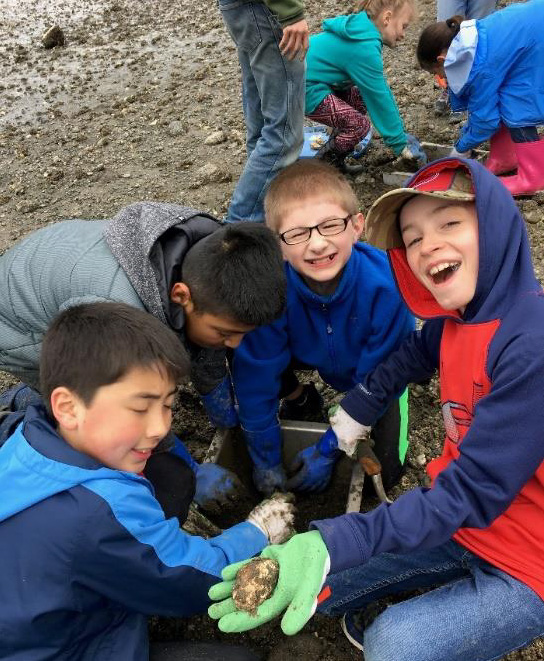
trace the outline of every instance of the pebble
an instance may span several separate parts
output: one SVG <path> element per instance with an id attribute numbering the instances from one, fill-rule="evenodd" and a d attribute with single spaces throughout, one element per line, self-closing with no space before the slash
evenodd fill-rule
<path id="1" fill-rule="evenodd" d="M 215 145 L 220 144 L 226 141 L 226 135 L 222 130 L 218 130 L 208 135 L 205 139 L 203 144 L 210 145 Z"/>

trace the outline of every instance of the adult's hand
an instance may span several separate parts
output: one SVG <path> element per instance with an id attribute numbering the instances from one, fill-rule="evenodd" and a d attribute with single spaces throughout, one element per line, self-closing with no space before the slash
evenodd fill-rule
<path id="1" fill-rule="evenodd" d="M 295 23 L 283 27 L 283 34 L 279 46 L 281 54 L 291 60 L 298 56 L 300 60 L 304 60 L 304 58 L 309 46 L 309 29 L 306 20 L 303 19 Z"/>

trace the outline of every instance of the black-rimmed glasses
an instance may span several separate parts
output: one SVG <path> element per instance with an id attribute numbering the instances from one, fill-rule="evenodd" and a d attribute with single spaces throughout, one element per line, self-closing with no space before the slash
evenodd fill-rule
<path id="1" fill-rule="evenodd" d="M 309 240 L 314 229 L 322 236 L 332 236 L 344 232 L 352 215 L 350 214 L 344 218 L 335 218 L 329 219 L 310 227 L 301 227 L 291 229 L 279 234 L 280 239 L 287 245 L 294 245 L 303 243 Z"/>

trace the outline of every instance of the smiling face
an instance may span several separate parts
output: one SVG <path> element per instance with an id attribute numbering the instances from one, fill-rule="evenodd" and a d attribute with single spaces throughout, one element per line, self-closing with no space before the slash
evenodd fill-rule
<path id="1" fill-rule="evenodd" d="M 399 9 L 395 11 L 386 8 L 376 17 L 375 24 L 380 34 L 385 45 L 393 48 L 404 39 L 406 30 L 413 18 L 413 8 L 409 3 L 405 3 Z"/>
<path id="2" fill-rule="evenodd" d="M 284 258 L 298 272 L 313 291 L 320 294 L 330 294 L 335 290 L 344 268 L 351 255 L 352 247 L 359 237 L 364 223 L 362 214 L 358 213 L 352 216 L 343 232 L 330 236 L 321 236 L 317 229 L 313 230 L 308 241 L 294 245 L 287 245 L 281 240 L 281 247 Z M 279 234 L 298 228 L 312 227 L 327 220 L 345 218 L 349 212 L 337 203 L 310 198 L 290 207 L 277 230 Z"/>
<path id="3" fill-rule="evenodd" d="M 163 369 L 158 367 L 133 368 L 121 380 L 99 388 L 88 405 L 65 388 L 57 388 L 52 392 L 51 401 L 53 412 L 59 423 L 59 433 L 72 447 L 92 457 L 105 466 L 114 469 L 137 473 L 142 471 L 153 450 L 168 433 L 171 427 L 172 409 L 176 386 Z"/>
<path id="4" fill-rule="evenodd" d="M 478 222 L 474 203 L 454 203 L 435 198 L 418 195 L 408 202 L 403 208 L 400 214 L 400 227 L 409 266 L 416 277 L 431 293 L 440 305 L 447 310 L 457 310 L 462 314 L 474 296 L 477 282 L 479 263 Z"/>

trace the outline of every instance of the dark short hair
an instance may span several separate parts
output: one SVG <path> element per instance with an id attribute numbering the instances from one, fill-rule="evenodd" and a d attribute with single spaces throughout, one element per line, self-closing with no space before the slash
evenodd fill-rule
<path id="1" fill-rule="evenodd" d="M 47 409 L 51 414 L 50 403 L 51 392 L 62 385 L 74 392 L 86 405 L 90 404 L 98 388 L 117 382 L 132 369 L 139 367 L 157 367 L 176 383 L 183 379 L 189 372 L 189 361 L 183 345 L 172 330 L 150 314 L 144 311 L 123 303 L 107 302 L 98 302 L 74 306 L 60 313 L 52 322 L 43 339 L 40 361 L 40 378 L 41 390 Z"/>
<path id="2" fill-rule="evenodd" d="M 459 33 L 461 23 L 466 19 L 461 15 L 455 15 L 446 20 L 430 24 L 423 30 L 419 38 L 416 52 L 418 61 L 420 65 L 424 70 L 431 71 L 432 67 L 437 63 L 437 58 L 443 51 L 448 49 L 455 36 Z"/>
<path id="3" fill-rule="evenodd" d="M 262 223 L 244 221 L 225 225 L 192 246 L 183 259 L 181 279 L 189 287 L 196 312 L 208 313 L 226 317 L 244 324 L 259 326 L 270 323 L 282 313 L 286 298 L 286 281 L 282 256 L 276 236 Z"/>

